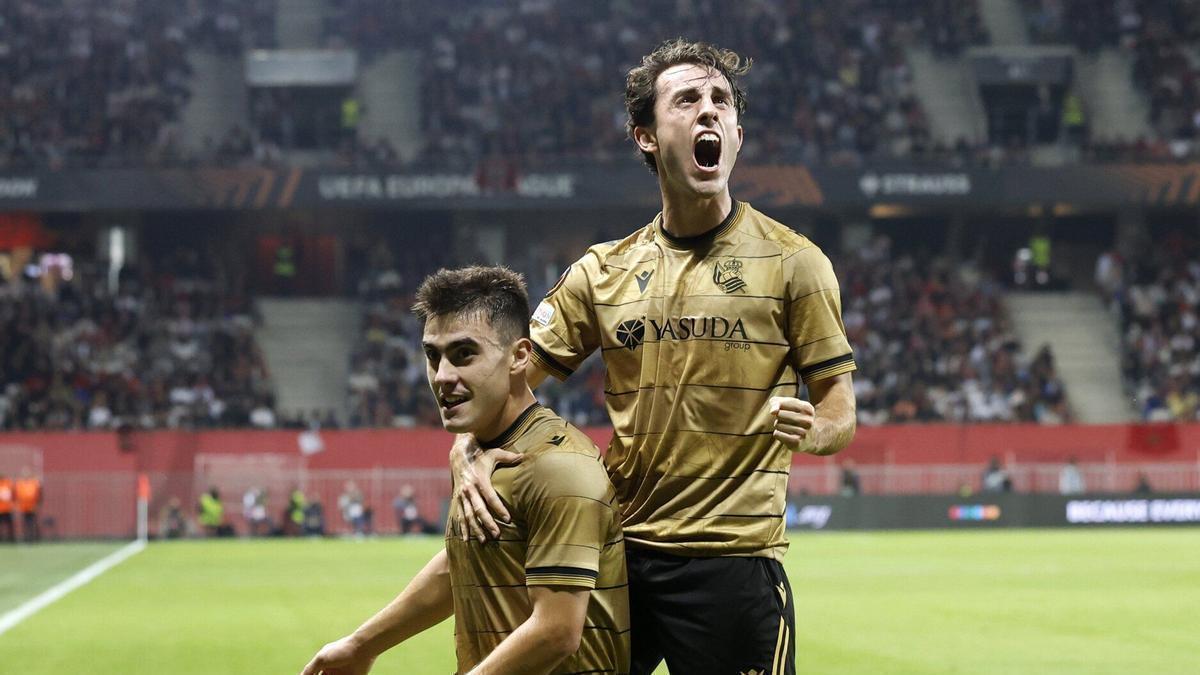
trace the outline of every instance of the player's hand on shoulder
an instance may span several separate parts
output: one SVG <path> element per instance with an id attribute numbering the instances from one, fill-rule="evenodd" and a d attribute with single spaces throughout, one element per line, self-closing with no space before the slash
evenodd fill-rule
<path id="1" fill-rule="evenodd" d="M 472 436 L 458 436 L 451 454 L 455 486 L 454 498 L 458 499 L 461 506 L 463 522 L 460 529 L 464 541 L 471 536 L 482 542 L 499 537 L 500 529 L 495 520 L 507 523 L 511 521 L 511 517 L 492 485 L 491 476 L 496 467 L 517 465 L 525 458 L 522 454 L 499 449 L 482 450 Z"/>
<path id="2" fill-rule="evenodd" d="M 810 402 L 793 397 L 772 397 L 769 401 L 770 414 L 774 417 L 773 436 L 791 449 L 795 449 L 804 441 L 812 427 L 815 416 L 815 408 Z"/>
<path id="3" fill-rule="evenodd" d="M 366 675 L 373 665 L 375 657 L 359 653 L 357 644 L 348 636 L 334 642 L 328 643 L 318 652 L 302 671 L 300 675 Z"/>

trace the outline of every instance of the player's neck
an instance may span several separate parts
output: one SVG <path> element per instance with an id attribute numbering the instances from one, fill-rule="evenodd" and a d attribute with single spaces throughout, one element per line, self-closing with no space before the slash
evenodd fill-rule
<path id="1" fill-rule="evenodd" d="M 538 402 L 527 385 L 522 384 L 523 391 L 514 392 L 508 397 L 501 412 L 486 429 L 476 430 L 475 435 L 481 444 L 488 445 L 507 431 L 530 406 Z"/>
<path id="2" fill-rule="evenodd" d="M 710 197 L 705 197 L 674 195 L 664 189 L 662 193 L 663 202 L 662 227 L 671 236 L 683 238 L 701 235 L 720 225 L 731 212 L 733 204 L 728 188 Z"/>

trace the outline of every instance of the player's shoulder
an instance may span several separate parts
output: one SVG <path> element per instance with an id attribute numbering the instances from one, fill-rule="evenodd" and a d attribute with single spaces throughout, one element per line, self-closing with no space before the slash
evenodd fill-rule
<path id="1" fill-rule="evenodd" d="M 742 213 L 739 225 L 739 232 L 748 239 L 760 241 L 771 248 L 776 249 L 785 259 L 800 251 L 808 249 L 820 250 L 810 239 L 777 220 L 752 207 L 749 203 L 741 202 Z"/>
<path id="2" fill-rule="evenodd" d="M 593 441 L 583 431 L 572 425 L 548 408 L 542 407 L 538 412 L 538 416 L 527 432 L 522 438 L 520 451 L 527 456 L 526 462 L 548 454 L 570 454 L 579 455 L 591 459 L 598 459 L 600 455 Z"/>
<path id="3" fill-rule="evenodd" d="M 623 238 L 608 241 L 590 246 L 576 264 L 582 265 L 590 271 L 605 272 L 611 264 L 620 267 L 624 267 L 631 257 L 640 258 L 644 257 L 644 251 L 648 248 L 653 250 L 654 232 L 652 223 L 640 228 Z"/>
<path id="4" fill-rule="evenodd" d="M 566 492 L 593 495 L 603 495 L 610 485 L 599 451 L 594 442 L 582 431 L 556 415 L 551 410 L 546 409 L 522 440 L 522 447 L 516 448 L 526 456 L 520 467 L 522 476 L 521 481 L 539 492 Z"/>

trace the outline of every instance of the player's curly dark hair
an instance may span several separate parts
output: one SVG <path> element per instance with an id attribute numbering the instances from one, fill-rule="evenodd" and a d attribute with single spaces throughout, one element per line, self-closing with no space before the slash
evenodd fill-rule
<path id="1" fill-rule="evenodd" d="M 423 323 L 432 317 L 463 317 L 478 316 L 486 319 L 503 339 L 510 342 L 522 337 L 529 337 L 529 320 L 530 314 L 527 290 L 522 275 L 502 266 L 469 266 L 457 269 L 441 269 L 427 277 L 418 288 L 412 310 Z"/>
<path id="2" fill-rule="evenodd" d="M 723 49 L 705 42 L 689 41 L 681 37 L 665 41 L 643 58 L 640 65 L 630 70 L 626 77 L 625 104 L 628 115 L 626 126 L 628 135 L 633 138 L 635 127 L 646 127 L 655 123 L 654 108 L 656 100 L 656 80 L 661 73 L 674 66 L 684 64 L 694 64 L 710 68 L 721 74 L 729 82 L 739 120 L 746 111 L 747 103 L 745 92 L 740 88 L 737 78 L 746 74 L 752 66 L 752 59 L 742 57 L 730 49 Z M 657 175 L 658 171 L 653 154 L 642 152 L 643 159 L 653 174 Z"/>

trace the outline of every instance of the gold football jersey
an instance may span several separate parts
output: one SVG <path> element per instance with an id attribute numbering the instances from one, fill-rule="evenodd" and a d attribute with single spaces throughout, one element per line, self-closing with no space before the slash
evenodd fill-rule
<path id="1" fill-rule="evenodd" d="M 625 537 L 630 546 L 694 556 L 747 555 L 780 558 L 786 549 L 784 511 L 791 452 L 775 439 L 767 402 L 771 396 L 796 396 L 800 384 L 851 372 L 856 368 L 841 318 L 839 285 L 829 260 L 814 243 L 745 204 L 737 201 L 726 221 L 703 235 L 689 238 L 673 237 L 661 227 L 661 217 L 622 240 L 594 246 L 567 271 L 534 312 L 531 324 L 535 361 L 550 374 L 564 380 L 593 352 L 600 349 L 606 366 L 606 404 L 615 433 L 604 459 L 622 508 Z"/>
<path id="2" fill-rule="evenodd" d="M 501 524 L 500 541 L 481 544 L 475 540 L 461 541 L 461 506 L 454 501 L 449 514 L 446 539 L 455 612 L 455 637 L 459 672 L 465 673 L 477 665 L 532 614 L 527 586 L 569 586 L 592 590 L 579 651 L 561 663 L 554 673 L 628 673 L 630 654 L 629 615 L 624 547 L 616 495 L 600 461 L 600 454 L 588 437 L 547 409 L 535 404 L 525 411 L 504 434 L 487 445 L 525 454 L 525 460 L 517 466 L 498 468 L 493 475 L 493 485 L 512 515 L 512 524 Z"/>

